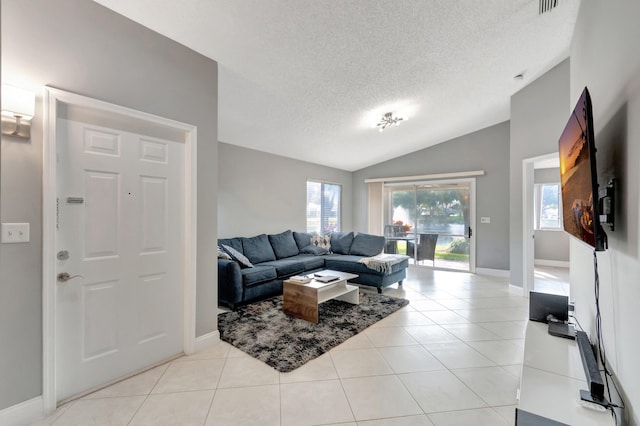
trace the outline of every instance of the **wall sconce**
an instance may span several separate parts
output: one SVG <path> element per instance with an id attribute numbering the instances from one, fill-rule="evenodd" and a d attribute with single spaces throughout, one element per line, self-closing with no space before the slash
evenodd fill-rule
<path id="1" fill-rule="evenodd" d="M 30 122 L 34 115 L 35 109 L 35 94 L 27 90 L 4 84 L 1 87 L 2 92 L 1 99 L 1 121 L 2 135 L 6 135 L 12 137 L 30 139 Z"/>

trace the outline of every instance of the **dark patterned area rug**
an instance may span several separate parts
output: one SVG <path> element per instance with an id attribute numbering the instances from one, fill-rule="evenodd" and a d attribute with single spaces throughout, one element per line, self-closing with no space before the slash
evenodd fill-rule
<path id="1" fill-rule="evenodd" d="M 222 313 L 217 317 L 221 339 L 226 342 L 271 366 L 281 372 L 290 372 L 348 339 L 380 320 L 408 304 L 409 300 L 394 298 L 383 295 L 360 291 L 360 305 L 353 305 L 342 301 L 330 300 L 321 304 L 319 308 L 319 323 L 315 324 L 287 315 L 283 312 L 282 296 L 276 297 L 240 308 L 233 312 Z"/>

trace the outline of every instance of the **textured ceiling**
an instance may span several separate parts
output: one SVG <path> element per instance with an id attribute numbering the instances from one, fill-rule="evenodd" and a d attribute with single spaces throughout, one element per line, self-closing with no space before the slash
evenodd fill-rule
<path id="1" fill-rule="evenodd" d="M 352 171 L 445 141 L 509 119 L 511 95 L 567 57 L 580 0 L 560 0 L 557 9 L 538 15 L 538 0 L 403 0 L 397 1 L 361 0 L 95 0 L 106 6 L 217 61 L 219 65 L 219 141 Z M 381 132 L 371 128 L 387 110 L 406 117 L 409 121 Z M 524 80 L 513 80 L 518 73 L 524 73 Z"/>

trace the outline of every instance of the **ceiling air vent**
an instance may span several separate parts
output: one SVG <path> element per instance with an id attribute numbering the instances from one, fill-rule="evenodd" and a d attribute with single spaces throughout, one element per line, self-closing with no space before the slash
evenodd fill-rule
<path id="1" fill-rule="evenodd" d="M 539 0 L 539 14 L 542 14 L 548 12 L 557 7 L 560 1 L 561 0 Z"/>

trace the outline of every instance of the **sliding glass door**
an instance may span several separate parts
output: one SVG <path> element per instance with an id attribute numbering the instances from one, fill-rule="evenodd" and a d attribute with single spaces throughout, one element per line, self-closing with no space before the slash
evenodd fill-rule
<path id="1" fill-rule="evenodd" d="M 424 182 L 396 184 L 390 183 L 385 184 L 386 211 L 384 232 L 387 239 L 386 251 L 410 255 L 414 264 L 450 269 L 470 271 L 475 270 L 473 237 L 474 209 L 474 180 L 450 180 L 452 181 Z"/>

